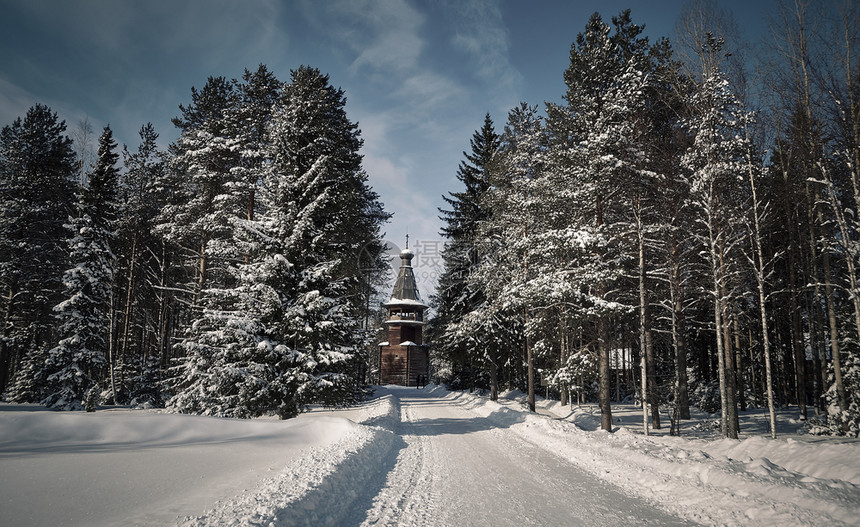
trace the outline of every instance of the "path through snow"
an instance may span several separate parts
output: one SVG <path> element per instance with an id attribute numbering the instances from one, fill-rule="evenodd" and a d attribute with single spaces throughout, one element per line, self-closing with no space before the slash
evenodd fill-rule
<path id="1" fill-rule="evenodd" d="M 473 397 L 450 393 L 440 388 L 420 390 L 413 388 L 388 387 L 379 389 L 373 404 L 334 413 L 368 425 L 375 433 L 364 445 L 354 445 L 348 462 L 315 481 L 304 496 L 283 500 L 283 477 L 264 486 L 255 494 L 222 504 L 207 515 L 187 520 L 186 525 L 237 525 L 247 523 L 292 526 L 425 526 L 624 525 L 685 525 L 689 524 L 569 463 L 564 458 L 524 440 L 510 428 L 526 419 L 526 415 L 503 408 L 498 411 L 509 414 L 504 420 L 476 412 Z M 306 482 L 311 469 L 295 466 L 288 480 Z"/>
<path id="2" fill-rule="evenodd" d="M 524 441 L 504 424 L 479 416 L 466 407 L 467 402 L 444 396 L 443 390 L 422 391 L 406 388 L 388 388 L 399 405 L 400 419 L 393 429 L 405 442 L 383 487 L 374 499 L 374 505 L 361 525 L 403 525 L 412 526 L 435 525 L 515 526 L 534 525 L 682 525 L 686 524 L 637 498 L 631 497 L 552 453 Z"/>

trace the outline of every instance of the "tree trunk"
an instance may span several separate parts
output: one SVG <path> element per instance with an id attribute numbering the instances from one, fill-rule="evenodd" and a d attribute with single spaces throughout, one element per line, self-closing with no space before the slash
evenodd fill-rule
<path id="1" fill-rule="evenodd" d="M 566 321 L 564 315 L 562 315 L 559 320 L 560 332 L 559 330 L 560 352 L 560 364 L 562 368 L 566 368 L 568 360 L 568 355 L 569 353 L 567 340 Z M 560 403 L 564 408 L 568 403 L 568 392 L 569 388 L 567 384 L 560 386 Z"/>
<path id="2" fill-rule="evenodd" d="M 129 262 L 129 269 L 126 294 L 123 323 L 122 344 L 120 351 L 120 357 L 127 357 L 128 340 L 131 323 L 131 317 L 134 294 L 134 285 L 136 265 L 138 235 L 135 233 L 132 240 L 132 245 L 131 256 Z"/>
<path id="3" fill-rule="evenodd" d="M 803 421 L 807 420 L 806 395 L 806 386 L 805 349 L 802 342 L 799 307 L 797 299 L 796 254 L 794 227 L 789 227 L 789 246 L 788 250 L 789 258 L 789 299 L 791 327 L 791 345 L 795 367 L 796 396 L 799 412 L 799 419 Z"/>
<path id="4" fill-rule="evenodd" d="M 831 351 L 831 359 L 833 363 L 834 379 L 837 395 L 837 400 L 840 410 L 844 412 L 847 408 L 847 394 L 843 382 L 840 353 L 840 347 L 837 316 L 833 298 L 833 288 L 831 280 L 830 259 L 829 249 L 825 248 L 822 252 L 822 260 L 825 289 L 825 296 L 827 309 L 829 328 L 829 339 Z M 823 221 L 820 210 L 818 214 L 819 221 Z"/>
<path id="5" fill-rule="evenodd" d="M 675 382 L 675 404 L 678 409 L 680 419 L 690 419 L 690 410 L 687 368 L 686 324 L 683 306 L 684 301 L 681 280 L 680 252 L 678 246 L 677 240 L 673 234 L 671 239 L 672 271 L 670 278 L 670 290 L 672 305 L 672 335 L 675 354 L 675 365 L 676 369 Z"/>
<path id="6" fill-rule="evenodd" d="M 736 383 L 738 404 L 741 411 L 745 411 L 747 408 L 746 399 L 744 391 L 744 374 L 742 366 L 743 360 L 742 361 L 741 345 L 740 330 L 737 313 L 733 310 L 732 313 L 732 330 L 734 339 L 735 361 L 735 379 Z"/>
<path id="7" fill-rule="evenodd" d="M 207 243 L 205 239 L 201 241 L 198 271 L 199 273 L 197 286 L 197 290 L 195 293 L 194 305 L 199 307 L 205 285 L 206 275 L 209 263 L 206 251 Z"/>
<path id="8" fill-rule="evenodd" d="M 599 392 L 598 396 L 601 413 L 601 429 L 611 433 L 613 425 L 611 411 L 611 390 L 610 367 L 609 333 L 606 315 L 598 315 L 597 324 Z M 603 214 L 603 197 L 598 194 L 595 205 L 595 225 L 598 230 L 602 227 L 604 221 Z M 606 296 L 606 283 L 600 282 L 598 286 L 598 297 L 603 300 Z M 603 260 L 603 255 L 599 253 L 597 257 Z"/>
<path id="9" fill-rule="evenodd" d="M 536 412 L 535 396 L 534 373 L 534 361 L 532 348 L 530 345 L 530 339 L 526 334 L 525 342 L 527 361 L 528 389 L 528 399 L 527 397 L 529 412 Z"/>
<path id="10" fill-rule="evenodd" d="M 599 377 L 599 404 L 601 412 L 601 429 L 611 433 L 613 425 L 611 407 L 610 357 L 608 345 L 608 330 L 605 316 L 600 316 L 597 323 L 598 327 Z"/>
<path id="11" fill-rule="evenodd" d="M 852 228 L 848 223 L 827 170 L 819 163 L 819 167 L 827 185 L 827 192 L 830 205 L 840 232 L 839 242 L 844 252 L 850 291 L 857 291 L 858 282 L 851 243 L 850 232 Z M 830 270 L 829 252 L 826 248 L 823 254 L 826 294 L 831 330 L 831 348 L 835 351 L 833 355 L 834 369 L 834 377 L 841 410 L 847 409 L 847 399 L 842 377 L 838 346 L 837 317 L 833 301 L 833 289 Z M 852 294 L 851 296 L 853 306 L 855 330 L 860 337 L 860 295 Z"/>
<path id="12" fill-rule="evenodd" d="M 757 191 L 751 159 L 748 159 L 748 174 L 752 198 L 754 229 L 752 236 L 752 243 L 754 251 L 754 265 L 759 301 L 759 308 L 762 336 L 762 342 L 765 367 L 765 375 L 764 382 L 766 390 L 771 434 L 772 439 L 776 439 L 776 425 L 773 390 L 773 383 L 768 322 L 767 318 L 765 284 L 766 270 L 761 243 L 760 218 L 759 203 L 757 199 Z"/>
<path id="13" fill-rule="evenodd" d="M 722 315 L 721 319 L 723 335 L 723 350 L 725 355 L 723 365 L 725 369 L 725 383 L 727 410 L 726 420 L 728 437 L 736 439 L 739 431 L 739 421 L 737 399 L 736 372 L 731 336 L 731 316 L 729 302 L 729 294 L 727 286 L 727 279 L 728 273 L 725 262 L 725 251 L 722 235 L 719 239 L 719 254 L 720 278 L 719 283 Z"/>
<path id="14" fill-rule="evenodd" d="M 110 328 L 110 332 L 108 344 L 108 366 L 110 374 L 110 384 L 113 404 L 118 404 L 115 376 L 115 339 L 113 334 L 115 323 L 115 317 L 113 287 L 111 290 L 110 309 L 109 320 Z"/>
<path id="15" fill-rule="evenodd" d="M 534 374 L 534 359 L 529 337 L 528 328 L 529 319 L 528 308 L 524 306 L 524 341 L 527 369 L 527 383 L 528 391 L 527 400 L 529 411 L 536 412 L 535 397 Z M 524 269 L 523 276 L 524 282 L 528 282 L 529 263 L 527 257 L 524 262 Z M 523 237 L 528 238 L 528 224 L 523 225 Z"/>
<path id="16" fill-rule="evenodd" d="M 11 371 L 13 367 L 11 356 L 7 342 L 9 331 L 12 325 L 13 307 L 14 305 L 16 281 L 13 279 L 6 297 L 6 307 L 3 320 L 3 326 L 0 332 L 1 337 L 0 340 L 0 397 L 4 393 L 7 385 L 11 377 Z"/>
<path id="17" fill-rule="evenodd" d="M 498 361 L 495 357 L 491 358 L 489 371 L 490 375 L 490 401 L 497 401 L 498 399 L 499 390 L 498 369 L 497 365 Z"/>
<path id="18" fill-rule="evenodd" d="M 641 400 L 642 410 L 643 432 L 645 436 L 649 436 L 648 402 L 648 391 L 647 380 L 648 376 L 647 371 L 647 361 L 645 355 L 641 353 L 640 365 L 641 363 Z"/>
<path id="19" fill-rule="evenodd" d="M 642 222 L 640 201 L 637 199 L 635 203 L 635 210 L 638 245 L 639 271 L 639 324 L 640 352 L 645 361 L 643 365 L 643 380 L 642 385 L 643 413 L 647 415 L 647 405 L 651 406 L 651 418 L 654 429 L 661 429 L 660 421 L 656 377 L 656 368 L 650 327 L 645 250 L 644 226 Z M 645 430 L 646 436 L 648 431 L 646 424 Z"/>
<path id="20" fill-rule="evenodd" d="M 163 288 L 166 284 L 167 280 L 167 250 L 166 245 L 162 242 L 162 254 L 159 263 L 158 287 L 155 288 L 158 293 L 157 297 L 159 306 L 158 309 L 158 340 L 157 347 L 159 360 L 162 368 L 165 369 L 169 366 L 170 353 L 169 355 L 169 328 L 170 324 L 169 307 L 169 297 L 167 291 Z"/>
<path id="21" fill-rule="evenodd" d="M 714 213 L 716 200 L 712 197 L 708 201 L 707 219 L 709 236 L 709 246 L 713 293 L 714 299 L 714 327 L 716 338 L 718 370 L 721 404 L 721 436 L 726 437 L 732 437 L 728 422 L 729 414 L 729 404 L 728 385 L 723 323 L 723 302 L 722 295 L 723 291 L 722 282 L 718 237 L 723 235 L 717 232 L 716 219 Z M 713 186 L 710 193 L 713 196 Z"/>
<path id="22" fill-rule="evenodd" d="M 807 219 L 809 236 L 808 240 L 809 254 L 809 274 L 814 284 L 813 290 L 807 294 L 807 303 L 809 307 L 810 331 L 813 354 L 817 390 L 815 394 L 816 407 L 816 415 L 825 410 L 824 397 L 827 387 L 826 349 L 824 343 L 824 318 L 823 309 L 820 301 L 821 295 L 821 283 L 819 269 L 819 256 L 816 242 L 817 238 L 817 233 L 815 221 L 815 208 L 816 198 L 813 194 L 809 183 L 805 185 L 807 208 Z"/>

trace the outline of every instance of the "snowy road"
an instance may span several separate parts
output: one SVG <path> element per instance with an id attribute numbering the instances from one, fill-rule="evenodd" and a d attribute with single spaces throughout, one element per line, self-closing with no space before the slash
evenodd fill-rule
<path id="1" fill-rule="evenodd" d="M 687 524 L 600 480 L 547 451 L 530 444 L 504 426 L 493 425 L 494 420 L 477 415 L 455 399 L 425 390 L 388 388 L 395 416 L 399 413 L 400 419 L 387 423 L 403 441 L 389 454 L 395 459 L 379 460 L 382 466 L 391 466 L 381 475 L 385 478 L 367 511 L 355 510 L 344 524 L 373 526 L 378 525 L 522 526 L 529 525 L 619 525 L 627 524 L 682 525 Z"/>

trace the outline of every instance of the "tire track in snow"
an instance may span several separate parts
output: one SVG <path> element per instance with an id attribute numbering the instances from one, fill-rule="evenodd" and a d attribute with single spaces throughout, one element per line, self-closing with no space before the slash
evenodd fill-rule
<path id="1" fill-rule="evenodd" d="M 414 411 L 408 404 L 404 405 L 398 398 L 400 405 L 400 421 L 394 430 L 407 444 L 399 453 L 393 470 L 389 472 L 385 485 L 374 500 L 372 508 L 368 510 L 366 520 L 362 523 L 362 527 L 390 525 L 414 526 L 431 525 L 437 499 L 435 490 L 438 486 L 437 477 L 432 469 L 435 465 L 435 452 L 427 435 L 419 433 L 417 422 L 414 418 Z"/>

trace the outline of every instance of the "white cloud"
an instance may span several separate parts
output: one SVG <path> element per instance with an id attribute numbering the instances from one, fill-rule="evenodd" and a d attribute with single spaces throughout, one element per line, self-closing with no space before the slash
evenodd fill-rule
<path id="1" fill-rule="evenodd" d="M 377 156 L 370 154 L 366 154 L 363 161 L 364 167 L 368 174 L 372 187 L 378 191 L 383 191 L 387 194 L 398 195 L 402 195 L 409 192 L 407 183 L 408 171 L 405 167 L 396 165 L 390 158 Z"/>

